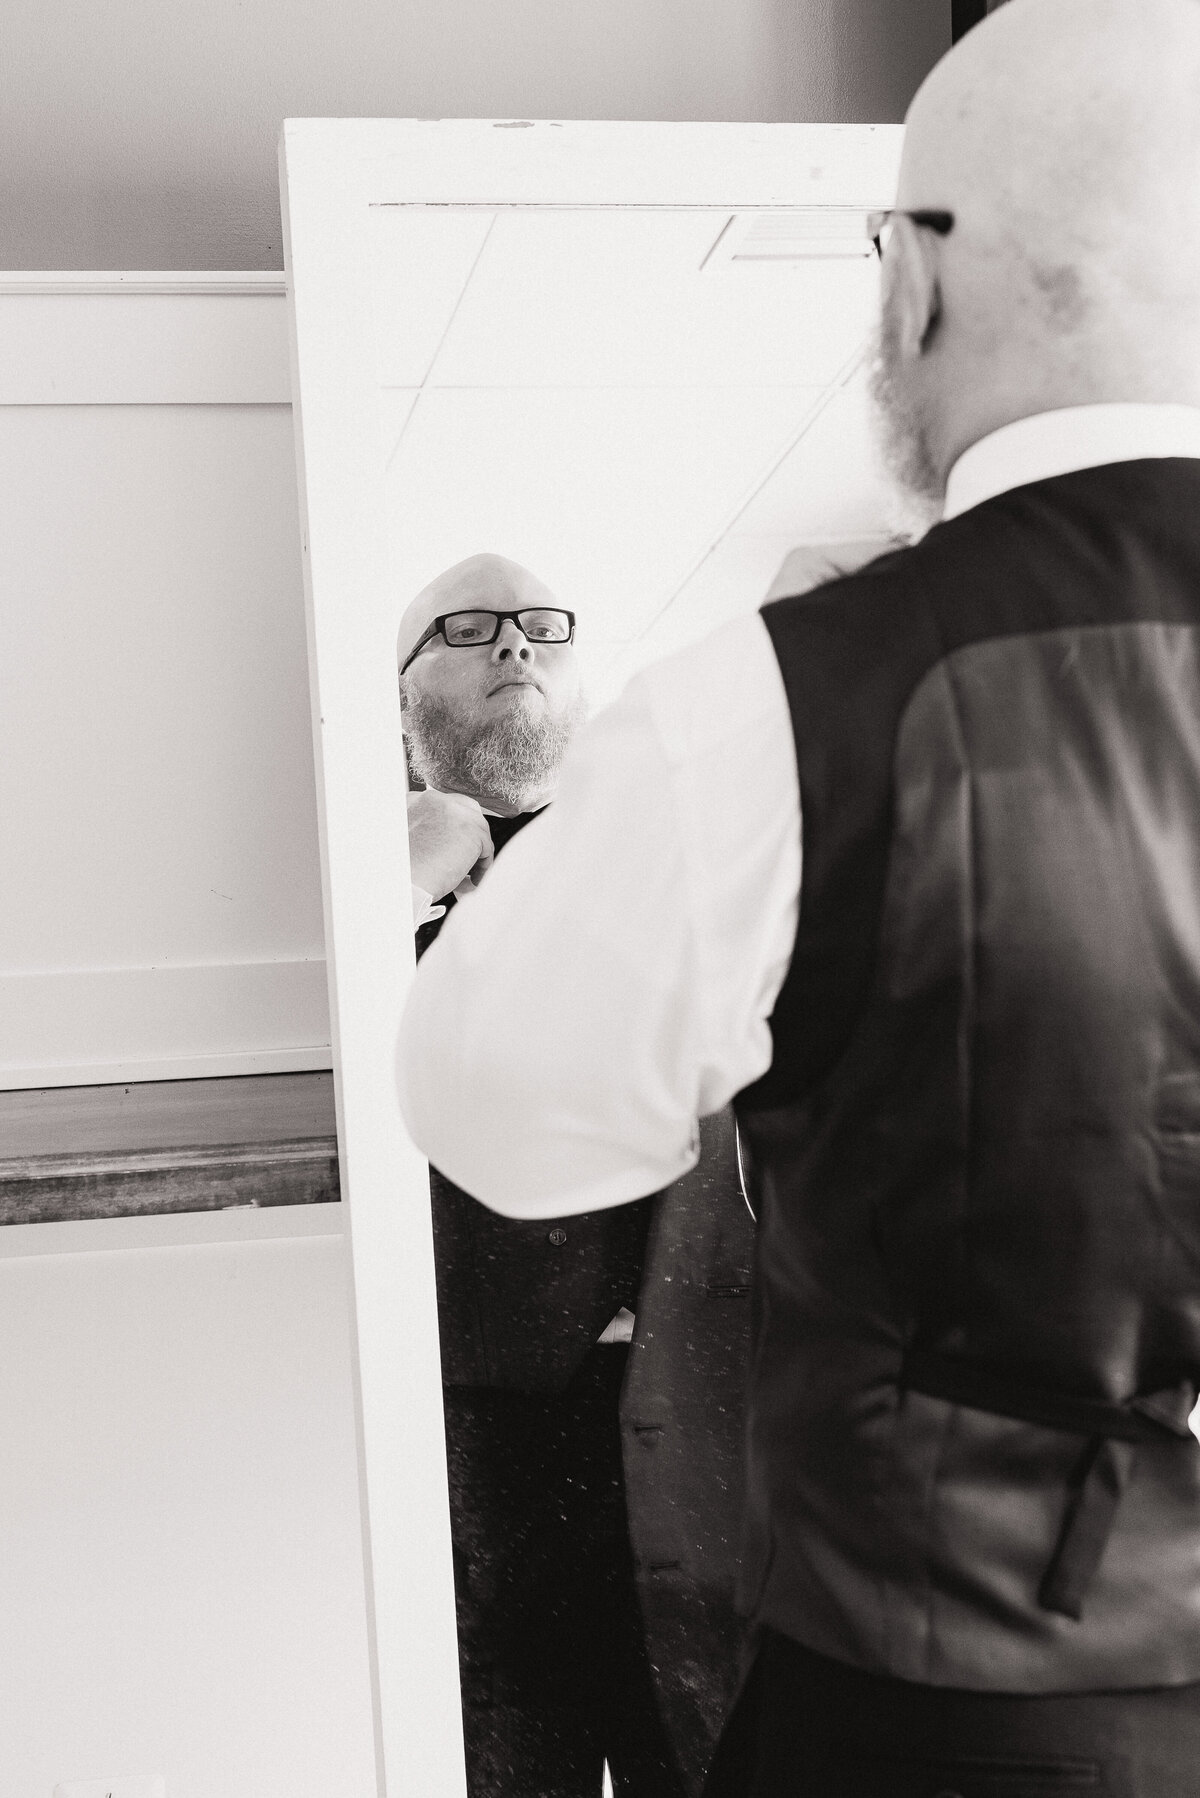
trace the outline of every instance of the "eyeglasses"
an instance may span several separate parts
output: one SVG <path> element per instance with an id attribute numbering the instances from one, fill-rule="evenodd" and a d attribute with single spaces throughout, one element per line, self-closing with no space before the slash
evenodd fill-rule
<path id="1" fill-rule="evenodd" d="M 560 644 L 573 640 L 575 617 L 572 611 L 556 608 L 528 608 L 517 611 L 498 611 L 487 609 L 457 611 L 435 617 L 398 670 L 402 674 L 434 635 L 442 634 L 448 647 L 473 647 L 496 640 L 502 620 L 512 620 L 529 642 L 537 644 Z"/>
<path id="2" fill-rule="evenodd" d="M 955 222 L 953 213 L 947 211 L 886 209 L 872 212 L 867 215 L 867 233 L 880 259 L 885 255 L 894 220 L 899 217 L 907 217 L 917 224 L 944 236 L 949 234 Z"/>

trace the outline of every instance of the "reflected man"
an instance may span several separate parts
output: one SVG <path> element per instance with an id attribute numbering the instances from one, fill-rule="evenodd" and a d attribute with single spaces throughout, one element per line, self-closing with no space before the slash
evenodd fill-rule
<path id="1" fill-rule="evenodd" d="M 618 1798 L 682 1798 L 701 1784 L 735 1675 L 738 1635 L 732 1600 L 751 1225 L 738 1190 L 731 1117 L 706 1122 L 706 1154 L 682 1189 L 591 1215 L 523 1222 L 497 1217 L 433 1169 L 431 1179 L 469 1790 L 477 1798 L 598 1798 L 606 1759 Z M 574 643 L 574 617 L 531 572 L 497 555 L 476 555 L 439 576 L 408 607 L 397 639 L 401 697 L 410 768 L 425 787 L 408 798 L 418 955 L 432 946 L 446 909 L 469 898 L 496 855 L 554 796 L 560 764 L 584 710 Z M 495 953 L 519 961 L 531 986 L 539 980 L 542 943 L 517 931 Z M 569 939 L 573 921 L 565 916 L 554 927 Z M 453 1099 L 469 1114 L 470 1089 Z M 521 1131 L 519 1110 L 503 1126 Z"/>

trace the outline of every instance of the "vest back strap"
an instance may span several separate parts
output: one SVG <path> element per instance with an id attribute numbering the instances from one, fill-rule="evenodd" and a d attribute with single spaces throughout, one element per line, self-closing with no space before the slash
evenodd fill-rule
<path id="1" fill-rule="evenodd" d="M 1180 1387 L 1118 1405 L 1071 1395 L 1016 1380 L 983 1364 L 914 1347 L 906 1352 L 900 1383 L 901 1388 L 1022 1421 L 1081 1436 L 1096 1436 L 1133 1443 L 1162 1441 L 1164 1433 L 1190 1440 L 1188 1417 L 1195 1396 Z"/>
<path id="2" fill-rule="evenodd" d="M 1037 1595 L 1040 1607 L 1079 1620 L 1086 1590 L 1101 1561 L 1120 1498 L 1130 1477 L 1136 1444 L 1169 1439 L 1193 1442 L 1187 1419 L 1195 1396 L 1182 1387 L 1119 1405 L 1038 1388 L 980 1364 L 926 1350 L 910 1349 L 906 1355 L 900 1382 L 902 1389 L 1088 1439 L 1071 1475 L 1060 1534 Z"/>

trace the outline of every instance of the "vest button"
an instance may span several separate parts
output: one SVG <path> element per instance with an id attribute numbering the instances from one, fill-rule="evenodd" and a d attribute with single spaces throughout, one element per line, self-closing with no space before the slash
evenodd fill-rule
<path id="1" fill-rule="evenodd" d="M 567 1241 L 567 1232 L 559 1226 L 549 1231 L 547 1240 L 555 1247 L 562 1247 Z"/>

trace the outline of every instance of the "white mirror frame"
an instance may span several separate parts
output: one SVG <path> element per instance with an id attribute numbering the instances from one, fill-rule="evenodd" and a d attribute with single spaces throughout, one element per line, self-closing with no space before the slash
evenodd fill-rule
<path id="1" fill-rule="evenodd" d="M 463 1798 L 465 1787 L 427 1167 L 403 1128 L 392 1078 L 396 1026 L 413 966 L 402 744 L 393 663 L 369 621 L 387 585 L 369 210 L 379 205 L 586 208 L 872 209 L 893 203 L 900 127 L 499 121 L 352 121 L 299 119 L 283 126 L 281 171 L 291 324 L 293 380 L 342 1192 L 349 1242 L 366 1587 L 379 1798 Z M 361 781 L 359 771 L 391 768 L 394 777 Z"/>

